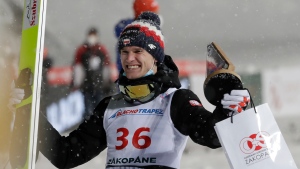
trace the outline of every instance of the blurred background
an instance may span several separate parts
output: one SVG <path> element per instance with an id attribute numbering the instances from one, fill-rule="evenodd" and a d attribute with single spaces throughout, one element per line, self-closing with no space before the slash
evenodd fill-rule
<path id="1" fill-rule="evenodd" d="M 159 7 L 159 13 L 163 22 L 161 27 L 165 38 L 165 53 L 172 56 L 180 69 L 182 81 L 186 87 L 191 89 L 199 96 L 205 107 L 212 111 L 214 107 L 207 102 L 203 94 L 203 83 L 205 78 L 206 45 L 214 41 L 221 47 L 236 67 L 236 72 L 240 74 L 245 87 L 249 89 L 256 105 L 268 103 L 275 117 L 297 165 L 300 166 L 300 112 L 299 108 L 300 96 L 300 75 L 300 56 L 300 1 L 294 0 L 262 0 L 230 0 L 226 1 L 212 0 L 199 1 L 195 0 L 157 0 Z M 113 82 L 118 74 L 116 67 L 116 46 L 117 40 L 114 30 L 116 25 L 120 20 L 134 18 L 133 7 L 133 0 L 115 0 L 111 1 L 89 0 L 80 1 L 72 0 L 48 0 L 47 5 L 45 40 L 45 70 L 43 76 L 43 91 L 47 93 L 47 97 L 41 97 L 42 105 L 49 120 L 57 130 L 66 135 L 82 121 L 82 115 L 84 111 L 82 95 L 74 93 L 73 78 L 73 67 L 76 50 L 85 40 L 91 26 L 97 29 L 100 42 L 105 45 L 110 58 L 109 77 Z M 7 164 L 7 153 L 12 122 L 13 118 L 7 107 L 11 82 L 18 77 L 18 60 L 20 48 L 24 0 L 0 0 L 0 90 L 1 94 L 0 99 L 0 168 L 10 168 Z M 222 149 L 213 150 L 194 144 L 189 140 L 181 162 L 181 168 L 188 169 L 209 169 L 230 168 Z M 105 168 L 105 151 L 88 163 L 76 168 Z M 40 154 L 35 168 L 55 168 Z M 110 94 L 116 92 L 113 85 L 106 94 Z M 71 105 L 78 105 L 75 112 L 70 110 Z"/>

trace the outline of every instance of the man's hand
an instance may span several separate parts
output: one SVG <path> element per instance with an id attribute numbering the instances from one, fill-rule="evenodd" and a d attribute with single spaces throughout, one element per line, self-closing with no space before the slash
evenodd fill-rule
<path id="1" fill-rule="evenodd" d="M 234 113 L 231 115 L 234 115 L 238 113 L 240 113 L 244 110 L 245 110 L 250 101 L 250 95 L 248 91 L 249 90 L 243 89 L 245 90 L 232 90 L 229 95 L 226 93 L 221 101 L 221 105 L 222 104 L 224 109 L 227 109 L 232 111 L 230 112 Z"/>
<path id="2" fill-rule="evenodd" d="M 15 89 L 15 85 L 14 80 L 11 85 L 10 100 L 9 98 L 8 108 L 9 108 L 11 112 L 15 113 L 16 110 L 15 105 L 21 103 L 21 102 L 23 99 L 25 95 L 25 93 L 24 89 L 16 88 Z"/>

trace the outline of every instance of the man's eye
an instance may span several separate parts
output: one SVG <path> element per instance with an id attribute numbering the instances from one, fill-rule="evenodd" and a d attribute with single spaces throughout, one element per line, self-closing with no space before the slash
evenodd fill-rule
<path id="1" fill-rule="evenodd" d="M 143 51 L 141 50 L 136 50 L 135 53 L 141 53 Z"/>

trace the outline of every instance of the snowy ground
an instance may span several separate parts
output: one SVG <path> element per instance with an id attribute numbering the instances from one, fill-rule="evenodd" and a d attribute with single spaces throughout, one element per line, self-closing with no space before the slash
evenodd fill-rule
<path id="1" fill-rule="evenodd" d="M 184 169 L 230 169 L 227 161 L 222 149 L 218 149 L 214 150 L 203 147 L 196 144 L 189 140 L 181 162 L 181 168 Z M 276 120 L 279 126 L 287 144 L 292 154 L 297 166 L 300 167 L 300 124 L 299 122 L 300 116 L 292 116 L 282 118 Z M 105 162 L 106 150 L 89 162 L 76 168 L 77 169 L 105 169 Z M 36 165 L 36 169 L 45 169 L 43 168 L 52 169 L 56 169 L 41 153 Z"/>

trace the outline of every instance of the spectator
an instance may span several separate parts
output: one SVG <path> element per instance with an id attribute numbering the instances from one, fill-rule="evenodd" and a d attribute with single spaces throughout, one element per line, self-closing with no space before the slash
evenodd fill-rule
<path id="1" fill-rule="evenodd" d="M 49 54 L 48 48 L 44 48 L 43 57 L 43 62 L 42 75 L 41 92 L 41 96 L 40 107 L 44 114 L 46 114 L 46 109 L 47 105 L 49 105 L 51 100 L 48 96 L 49 92 L 49 86 L 50 88 L 48 81 L 47 75 L 48 71 L 53 65 L 53 60 L 51 56 Z"/>
<path id="2" fill-rule="evenodd" d="M 110 61 L 110 57 L 108 52 L 105 46 L 100 42 L 98 34 L 98 30 L 93 27 L 89 29 L 85 42 L 77 48 L 77 50 L 75 54 L 75 58 L 73 68 L 74 72 L 73 79 L 73 90 L 79 89 L 83 92 L 84 98 L 85 108 L 85 112 L 84 117 L 87 117 L 92 114 L 93 110 L 99 102 L 109 91 L 112 83 L 111 82 L 109 71 Z"/>

